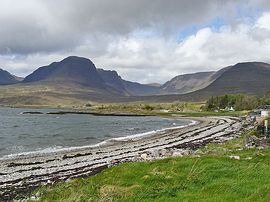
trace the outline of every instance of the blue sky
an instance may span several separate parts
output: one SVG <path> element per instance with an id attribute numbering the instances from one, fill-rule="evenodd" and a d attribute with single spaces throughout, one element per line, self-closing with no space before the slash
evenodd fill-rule
<path id="1" fill-rule="evenodd" d="M 180 33 L 177 37 L 177 41 L 178 43 L 183 41 L 188 37 L 195 34 L 201 29 L 206 27 L 210 27 L 213 31 L 218 32 L 220 28 L 226 24 L 225 20 L 221 17 L 215 17 L 207 23 L 202 25 L 193 25 L 184 27 L 180 32 Z"/>

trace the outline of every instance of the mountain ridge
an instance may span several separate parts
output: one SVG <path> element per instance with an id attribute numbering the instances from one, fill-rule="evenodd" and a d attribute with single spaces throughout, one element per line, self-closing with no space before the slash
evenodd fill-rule
<path id="1" fill-rule="evenodd" d="M 217 72 L 212 71 L 210 72 L 200 72 L 187 74 L 179 75 L 175 77 L 168 81 L 160 87 L 160 93 L 163 94 L 169 94 L 167 93 L 176 94 L 182 94 L 192 92 L 203 88 L 210 84 L 210 83 L 214 81 L 214 77 L 212 76 Z"/>
<path id="2" fill-rule="evenodd" d="M 28 83 L 41 81 L 54 82 L 72 82 L 87 86 L 102 88 L 104 89 L 105 87 L 102 79 L 98 73 L 94 64 L 92 61 L 86 58 L 74 56 L 70 56 L 58 62 L 54 62 L 47 66 L 43 66 L 39 68 L 29 75 L 24 78 L 23 83 Z"/>
<path id="3" fill-rule="evenodd" d="M 40 100 L 47 96 L 51 98 L 56 97 L 66 99 L 86 101 L 119 102 L 141 101 L 158 102 L 185 101 L 203 101 L 212 96 L 228 94 L 244 93 L 257 96 L 261 96 L 270 90 L 270 64 L 259 62 L 244 62 L 223 68 L 218 71 L 202 72 L 191 74 L 180 75 L 172 79 L 161 86 L 142 84 L 125 80 L 114 70 L 97 69 L 93 62 L 89 59 L 75 56 L 70 56 L 58 62 L 54 62 L 46 66 L 41 67 L 37 69 L 20 82 L 12 75 L 6 71 L 0 69 L 0 77 L 1 72 L 11 78 L 11 83 L 6 84 L 5 87 L 0 87 L 0 104 L 9 100 L 17 101 L 21 95 L 25 101 L 31 103 L 31 97 L 36 97 Z M 18 94 L 6 93 L 12 90 Z M 164 92 L 164 86 L 169 90 Z M 14 84 L 12 88 L 10 84 Z M 25 93 L 29 91 L 29 94 Z"/>
<path id="4" fill-rule="evenodd" d="M 14 84 L 19 82 L 19 77 L 17 77 L 11 74 L 7 71 L 2 69 L 1 67 L 0 70 L 0 85 L 7 85 Z"/>

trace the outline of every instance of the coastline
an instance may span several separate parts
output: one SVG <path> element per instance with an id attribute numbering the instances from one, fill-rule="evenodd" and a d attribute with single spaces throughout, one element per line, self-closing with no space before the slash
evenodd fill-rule
<path id="1" fill-rule="evenodd" d="M 10 159 L 0 160 L 0 192 L 3 200 L 9 200 L 14 198 L 18 194 L 28 192 L 39 186 L 53 183 L 59 181 L 64 181 L 73 178 L 93 175 L 102 170 L 115 165 L 126 162 L 152 160 L 164 158 L 172 156 L 180 156 L 197 148 L 199 148 L 210 142 L 218 141 L 222 142 L 235 137 L 244 129 L 243 124 L 249 124 L 245 121 L 234 117 L 209 117 L 205 118 L 191 118 L 199 123 L 188 127 L 172 129 L 168 129 L 162 133 L 153 135 L 146 138 L 138 139 L 130 139 L 126 141 L 112 141 L 112 144 L 102 145 L 95 147 L 75 148 L 77 149 L 66 151 L 60 151 L 53 153 L 26 155 Z M 184 117 L 185 120 L 190 118 Z"/>
<path id="2" fill-rule="evenodd" d="M 136 133 L 131 135 L 127 135 L 118 137 L 110 137 L 97 143 L 93 144 L 87 144 L 79 146 L 57 146 L 49 147 L 35 150 L 16 153 L 5 154 L 4 156 L 0 156 L 0 162 L 5 160 L 14 159 L 14 160 L 25 157 L 28 158 L 34 156 L 51 155 L 55 153 L 64 152 L 70 152 L 78 150 L 87 149 L 91 149 L 95 148 L 111 146 L 118 143 L 120 144 L 123 142 L 134 141 L 149 138 L 152 136 L 158 136 L 167 132 L 171 130 L 179 129 L 191 126 L 199 123 L 199 121 L 195 121 L 190 118 L 180 117 L 181 120 L 189 121 L 191 122 L 184 125 L 169 126 L 165 128 L 157 129 L 140 133 Z M 66 111 L 48 112 L 33 111 L 29 112 L 22 112 L 19 114 L 31 114 L 36 115 L 45 114 L 52 115 L 58 114 L 62 115 L 69 114 L 79 114 L 94 115 L 91 113 Z M 163 119 L 168 119 L 172 120 L 179 119 L 179 117 L 166 117 L 158 116 Z M 104 116 L 126 116 L 123 114 L 107 114 Z M 129 114 L 128 117 L 133 116 L 135 117 L 140 116 L 150 116 L 155 117 L 152 115 L 137 115 Z M 99 114 L 98 116 L 103 116 L 103 114 Z"/>

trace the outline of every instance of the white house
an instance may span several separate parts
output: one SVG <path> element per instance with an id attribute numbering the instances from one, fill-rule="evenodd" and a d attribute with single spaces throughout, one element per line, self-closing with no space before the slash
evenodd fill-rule
<path id="1" fill-rule="evenodd" d="M 268 110 L 261 110 L 261 117 L 268 117 L 269 113 Z"/>

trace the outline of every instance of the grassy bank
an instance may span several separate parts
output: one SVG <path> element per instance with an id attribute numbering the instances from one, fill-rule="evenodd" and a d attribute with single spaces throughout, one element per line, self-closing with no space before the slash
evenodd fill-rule
<path id="1" fill-rule="evenodd" d="M 249 111 L 236 111 L 232 112 L 220 111 L 216 112 L 212 111 L 204 111 L 204 103 L 196 103 L 188 102 L 190 103 L 180 102 L 175 103 L 147 103 L 149 104 L 144 103 L 114 104 L 88 105 L 85 107 L 79 109 L 84 110 L 89 110 L 94 111 L 98 113 L 122 113 L 143 114 L 152 115 L 169 116 L 176 115 L 181 116 L 194 117 L 217 116 L 241 116 L 246 115 Z"/>
<path id="2" fill-rule="evenodd" d="M 59 111 L 71 111 L 69 110 L 77 111 L 81 111 L 98 113 L 103 114 L 119 114 L 123 113 L 128 114 L 151 115 L 156 116 L 175 116 L 173 115 L 188 117 L 195 117 L 216 116 L 242 116 L 246 115 L 249 111 L 236 111 L 232 112 L 222 111 L 214 112 L 216 111 L 205 111 L 205 103 L 201 102 L 185 102 L 163 103 L 142 103 L 144 102 L 122 103 L 101 104 L 95 103 L 87 103 L 83 105 L 78 104 L 76 105 L 61 105 L 56 103 L 53 105 L 13 105 L 7 107 L 14 107 L 32 109 L 34 110 L 44 108 L 48 108 L 59 109 Z"/>
<path id="3" fill-rule="evenodd" d="M 269 201 L 270 195 L 270 150 L 242 149 L 246 141 L 245 135 L 241 138 L 230 141 L 225 144 L 211 144 L 194 155 L 149 162 L 126 163 L 119 166 L 108 169 L 95 176 L 82 179 L 78 179 L 64 183 L 60 183 L 52 187 L 43 187 L 38 191 L 41 197 L 39 201 L 126 201 Z M 232 156 L 237 156 L 240 160 L 233 159 Z"/>

